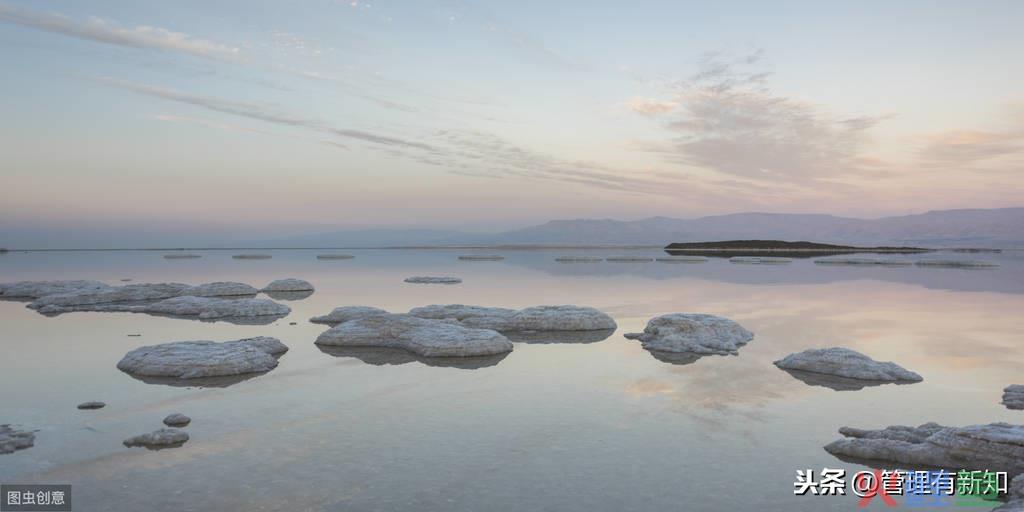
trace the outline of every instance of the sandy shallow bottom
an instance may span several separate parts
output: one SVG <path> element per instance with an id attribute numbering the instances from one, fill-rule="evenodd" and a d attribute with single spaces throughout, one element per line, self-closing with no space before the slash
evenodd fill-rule
<path id="1" fill-rule="evenodd" d="M 0 422 L 37 430 L 34 447 L 0 457 L 0 483 L 72 483 L 76 510 L 138 511 L 221 510 L 613 511 L 628 510 L 853 510 L 855 498 L 793 496 L 795 469 L 830 467 L 858 471 L 866 466 L 840 461 L 822 450 L 844 425 L 872 428 L 932 421 L 952 425 L 1005 421 L 1024 424 L 1024 413 L 1001 406 L 1002 388 L 1020 381 L 1024 300 L 1024 257 L 1017 253 L 970 256 L 999 262 L 995 270 L 827 266 L 798 258 L 788 265 L 735 265 L 716 257 L 701 265 L 563 265 L 553 259 L 568 252 L 518 251 L 487 265 L 460 265 L 457 251 L 349 251 L 358 256 L 342 265 L 324 265 L 311 251 L 265 251 L 274 258 L 254 263 L 231 259 L 232 252 L 201 251 L 202 258 L 170 261 L 153 252 L 9 254 L 0 257 L 0 281 L 47 278 L 187 282 L 236 281 L 259 285 L 285 276 L 309 280 L 317 289 L 312 296 L 288 302 L 293 313 L 267 326 L 250 326 L 115 313 L 70 313 L 50 319 L 24 307 L 24 302 L 0 301 L 0 361 L 0 389 L 18 391 L 0 393 Z M 312 341 L 328 327 L 307 320 L 342 305 L 372 305 L 396 312 L 436 302 L 520 308 L 540 304 L 578 304 L 596 307 L 616 318 L 620 329 L 605 338 L 578 342 L 520 341 L 508 356 L 447 366 L 396 353 L 320 350 Z M 142 345 L 193 339 L 227 340 L 272 335 L 290 347 L 273 371 L 199 388 L 136 380 L 114 366 L 127 351 Z M 621 334 L 640 331 L 650 317 L 671 312 L 702 312 L 734 319 L 756 335 L 736 356 L 679 357 L 647 352 Z M 774 368 L 771 361 L 808 348 L 838 345 L 913 368 L 925 382 L 904 386 L 825 386 Z M 190 440 L 181 447 L 156 451 L 122 446 L 124 438 L 163 427 L 162 418 L 177 411 L 192 417 Z M 458 275 L 466 281 L 458 286 L 409 286 L 401 281 L 411 275 Z M 107 402 L 102 410 L 77 410 L 76 404 L 91 400 Z M 622 252 L 578 252 L 604 258 Z M 661 257 L 658 251 L 636 251 L 639 257 Z"/>

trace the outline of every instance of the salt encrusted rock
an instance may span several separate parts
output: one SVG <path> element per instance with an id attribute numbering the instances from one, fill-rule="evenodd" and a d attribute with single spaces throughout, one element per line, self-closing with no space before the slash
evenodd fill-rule
<path id="1" fill-rule="evenodd" d="M 289 349 L 276 338 L 266 337 L 258 337 L 220 343 L 209 341 L 183 341 L 140 347 L 127 353 L 117 365 L 118 369 L 134 375 L 156 377 L 170 377 L 180 379 L 189 379 L 238 375 L 250 373 L 266 372 L 276 367 L 278 363 L 276 356 L 285 352 Z"/>
<path id="2" fill-rule="evenodd" d="M 492 330 L 467 328 L 452 322 L 420 318 L 408 315 L 389 314 L 367 316 L 342 323 L 321 334 L 315 344 L 331 346 L 401 348 L 425 357 L 459 357 L 492 355 L 510 352 L 514 347 L 507 338 Z"/>
<path id="3" fill-rule="evenodd" d="M 743 264 L 787 264 L 793 261 L 789 258 L 779 257 L 766 257 L 744 256 L 736 256 L 729 259 L 730 263 Z"/>
<path id="4" fill-rule="evenodd" d="M 496 261 L 503 260 L 505 256 L 497 255 L 462 255 L 457 257 L 459 260 L 476 261 Z"/>
<path id="5" fill-rule="evenodd" d="M 882 362 L 876 361 L 865 355 L 850 349 L 841 347 L 831 347 L 820 349 L 809 349 L 802 352 L 792 354 L 773 362 L 777 367 L 790 370 L 797 370 L 861 380 L 893 382 L 899 381 L 918 382 L 923 380 L 919 374 L 908 370 L 892 362 Z"/>
<path id="6" fill-rule="evenodd" d="M 929 267 L 960 268 L 992 268 L 999 267 L 999 263 L 984 261 L 960 260 L 921 260 L 914 263 L 918 266 Z"/>
<path id="7" fill-rule="evenodd" d="M 708 261 L 707 257 L 697 256 L 671 256 L 667 257 L 661 257 L 655 259 L 659 262 L 672 263 L 703 263 Z"/>
<path id="8" fill-rule="evenodd" d="M 403 349 L 374 347 L 345 347 L 318 345 L 319 351 L 334 357 L 355 358 L 367 364 L 378 366 L 399 365 L 415 362 L 428 366 L 472 370 L 494 366 L 501 362 L 509 353 L 503 353 L 494 355 L 463 357 L 424 357 Z"/>
<path id="9" fill-rule="evenodd" d="M 191 418 L 183 414 L 179 413 L 174 413 L 167 416 L 163 419 L 163 423 L 168 426 L 173 427 L 182 427 L 186 426 L 191 423 Z"/>
<path id="10" fill-rule="evenodd" d="M 153 450 L 176 447 L 180 446 L 189 440 L 189 434 L 184 431 L 172 428 L 162 428 L 152 432 L 135 436 L 124 440 L 123 443 L 126 447 L 143 447 Z"/>
<path id="11" fill-rule="evenodd" d="M 840 428 L 840 433 L 847 438 L 835 441 L 825 446 L 825 450 L 836 456 L 860 460 L 869 460 L 910 465 L 948 469 L 954 471 L 965 468 L 983 468 L 993 471 L 1005 471 L 1012 475 L 1024 473 L 1024 426 L 999 423 L 961 427 L 946 427 L 933 423 L 927 423 L 917 427 L 901 426 L 891 426 L 881 430 L 868 430 L 846 427 Z"/>
<path id="12" fill-rule="evenodd" d="M 1003 389 L 1004 393 L 1002 399 L 1002 404 L 1006 406 L 1009 409 L 1019 410 L 1024 409 L 1024 385 L 1011 385 Z"/>
<path id="13" fill-rule="evenodd" d="M 313 285 L 307 281 L 294 278 L 287 278 L 273 281 L 259 291 L 266 292 L 289 292 L 312 291 L 314 290 Z"/>
<path id="14" fill-rule="evenodd" d="M 454 277 L 444 277 L 422 276 L 411 276 L 403 281 L 407 283 L 422 284 L 458 284 L 462 282 L 462 279 Z"/>
<path id="15" fill-rule="evenodd" d="M 273 255 L 263 254 L 240 254 L 238 255 L 233 255 L 232 257 L 233 259 L 252 260 L 258 260 L 271 259 Z"/>
<path id="16" fill-rule="evenodd" d="M 245 283 L 227 282 L 214 282 L 193 286 L 180 283 L 143 283 L 97 289 L 82 289 L 74 291 L 43 296 L 30 303 L 28 307 L 42 311 L 49 306 L 62 307 L 123 303 L 136 304 L 157 301 L 170 298 L 183 296 L 212 297 L 253 296 L 259 291 Z"/>
<path id="17" fill-rule="evenodd" d="M 311 323 L 330 324 L 338 324 L 352 320 L 369 316 L 391 314 L 387 311 L 379 308 L 366 306 L 344 306 L 333 309 L 329 314 L 310 318 Z"/>
<path id="18" fill-rule="evenodd" d="M 35 436 L 33 432 L 18 430 L 6 424 L 0 425 L 0 454 L 8 454 L 18 450 L 26 449 L 34 445 Z"/>
<path id="19" fill-rule="evenodd" d="M 112 288 L 108 285 L 99 281 L 85 280 L 60 280 L 58 281 L 25 281 L 5 283 L 0 283 L 0 297 L 9 298 L 35 299 L 49 295 L 72 293 L 79 293 L 102 290 Z"/>
<path id="20" fill-rule="evenodd" d="M 322 254 L 316 256 L 317 259 L 322 260 L 343 260 L 352 259 L 356 257 L 352 255 L 342 254 Z"/>
<path id="21" fill-rule="evenodd" d="M 78 405 L 77 408 L 81 410 L 93 410 L 102 408 L 106 405 L 104 402 L 96 401 L 88 401 Z"/>
<path id="22" fill-rule="evenodd" d="M 654 258 L 650 257 L 632 256 L 612 256 L 604 259 L 609 262 L 650 262 L 654 261 Z"/>
<path id="23" fill-rule="evenodd" d="M 640 340 L 644 348 L 651 351 L 674 352 L 687 352 L 701 354 L 736 354 L 740 348 L 753 338 L 753 334 L 732 320 L 708 314 L 696 314 L 677 313 L 659 316 L 650 320 L 642 333 L 627 334 L 626 338 Z"/>
<path id="24" fill-rule="evenodd" d="M 200 258 L 203 256 L 196 254 L 165 254 L 162 258 L 169 259 L 193 259 Z"/>
<path id="25" fill-rule="evenodd" d="M 1009 486 L 1007 495 L 1008 501 L 995 509 L 991 512 L 1024 512 L 1024 473 L 1013 478 Z"/>
<path id="26" fill-rule="evenodd" d="M 602 262 L 604 258 L 593 256 L 562 256 L 554 258 L 556 262 L 567 263 L 591 263 Z"/>
<path id="27" fill-rule="evenodd" d="M 409 311 L 410 315 L 422 318 L 458 320 L 463 326 L 501 331 L 585 331 L 615 329 L 617 324 L 611 317 L 595 308 L 571 305 L 549 306 L 537 306 L 520 310 L 453 304 L 447 305 L 432 305 L 416 308 Z"/>
<path id="28" fill-rule="evenodd" d="M 101 304 L 74 306 L 46 306 L 39 309 L 40 314 L 54 314 L 78 311 L 107 312 L 129 312 L 182 317 L 196 317 L 202 320 L 210 320 L 228 318 L 275 317 L 287 315 L 291 310 L 288 306 L 266 299 L 247 298 L 227 299 L 206 297 L 180 296 L 151 303 L 137 304 Z"/>
<path id="29" fill-rule="evenodd" d="M 820 265 L 860 266 L 908 266 L 913 263 L 903 260 L 887 260 L 872 258 L 826 258 L 824 259 L 815 259 L 814 263 Z"/>

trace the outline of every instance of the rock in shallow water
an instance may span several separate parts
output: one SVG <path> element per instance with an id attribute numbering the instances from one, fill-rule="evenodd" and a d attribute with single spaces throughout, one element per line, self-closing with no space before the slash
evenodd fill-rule
<path id="1" fill-rule="evenodd" d="M 174 413 L 167 416 L 163 419 L 163 423 L 168 426 L 173 427 L 182 427 L 186 426 L 191 423 L 191 418 L 183 414 L 179 413 Z"/>
<path id="2" fill-rule="evenodd" d="M 367 364 L 378 366 L 395 365 L 401 365 L 416 362 L 427 366 L 471 370 L 495 366 L 503 360 L 509 353 L 504 353 L 492 355 L 460 357 L 426 357 L 415 354 L 404 349 L 376 347 L 349 347 L 317 345 L 321 352 L 336 357 L 355 358 Z"/>
<path id="3" fill-rule="evenodd" d="M 169 259 L 195 259 L 203 257 L 198 254 L 165 254 L 162 258 Z"/>
<path id="4" fill-rule="evenodd" d="M 979 468 L 994 471 L 1007 471 L 1011 476 L 1024 472 L 1024 426 L 999 423 L 961 427 L 946 427 L 931 422 L 916 427 L 904 426 L 892 426 L 879 430 L 869 430 L 847 427 L 841 428 L 839 432 L 846 437 L 826 445 L 825 450 L 838 457 L 845 457 L 858 461 L 870 460 L 924 467 L 941 468 L 953 471 Z"/>
<path id="5" fill-rule="evenodd" d="M 107 304 L 137 304 L 151 302 L 176 297 L 222 297 L 253 296 L 259 291 L 245 283 L 227 282 L 212 282 L 193 286 L 180 283 L 142 283 L 113 287 L 104 285 L 104 288 L 85 288 L 45 295 L 30 303 L 28 307 L 42 311 L 46 308 L 72 307 Z"/>
<path id="6" fill-rule="evenodd" d="M 93 410 L 102 408 L 106 405 L 104 402 L 96 401 L 88 401 L 78 405 L 77 408 L 81 410 Z"/>
<path id="7" fill-rule="evenodd" d="M 504 256 L 498 255 L 462 255 L 457 257 L 459 260 L 470 261 L 499 261 L 504 259 Z"/>
<path id="8" fill-rule="evenodd" d="M 152 450 L 177 447 L 182 445 L 189 440 L 189 434 L 181 430 L 170 428 L 162 428 L 152 432 L 131 437 L 122 442 L 127 447 L 143 447 Z"/>
<path id="9" fill-rule="evenodd" d="M 1002 399 L 1002 404 L 1009 409 L 1019 410 L 1024 409 L 1024 385 L 1010 385 L 1004 389 L 1004 393 Z"/>
<path id="10" fill-rule="evenodd" d="M 352 259 L 356 257 L 352 255 L 342 254 L 322 254 L 316 256 L 317 259 L 322 260 L 343 260 Z"/>
<path id="11" fill-rule="evenodd" d="M 595 263 L 602 262 L 603 258 L 595 256 L 562 256 L 554 258 L 556 262 L 565 263 Z"/>
<path id="12" fill-rule="evenodd" d="M 367 306 L 344 306 L 333 309 L 329 314 L 314 317 L 309 320 L 313 323 L 328 324 L 338 324 L 359 318 L 378 315 L 386 315 L 391 314 L 387 311 L 379 308 Z"/>
<path id="13" fill-rule="evenodd" d="M 999 264 L 994 262 L 969 260 L 922 260 L 915 262 L 915 265 L 923 267 L 957 268 L 994 268 L 999 267 Z"/>
<path id="14" fill-rule="evenodd" d="M 712 315 L 704 314 L 675 313 L 659 316 L 650 320 L 642 333 L 632 333 L 625 335 L 629 339 L 641 340 L 644 348 L 651 351 L 672 352 L 686 352 L 698 354 L 736 354 L 739 348 L 754 338 L 753 334 L 732 320 Z"/>
<path id="15" fill-rule="evenodd" d="M 261 290 L 263 292 L 297 292 L 314 291 L 313 285 L 307 281 L 294 278 L 287 278 L 273 281 Z"/>
<path id="16" fill-rule="evenodd" d="M 256 317 L 280 317 L 286 315 L 291 311 L 288 306 L 266 299 L 243 298 L 232 299 L 186 296 L 180 296 L 154 302 L 141 304 L 103 304 L 72 306 L 46 306 L 39 309 L 40 314 L 55 314 L 79 311 L 106 312 L 128 312 L 181 317 L 195 317 L 202 320 L 233 319 Z"/>
<path id="17" fill-rule="evenodd" d="M 730 263 L 741 264 L 764 264 L 769 265 L 786 264 L 791 263 L 792 259 L 781 257 L 767 257 L 745 256 L 736 256 L 729 259 Z"/>
<path id="18" fill-rule="evenodd" d="M 0 454 L 8 454 L 18 450 L 26 449 L 34 445 L 35 436 L 33 432 L 18 430 L 6 424 L 0 425 Z"/>
<path id="19" fill-rule="evenodd" d="M 81 293 L 112 288 L 103 282 L 87 280 L 56 280 L 54 281 L 25 281 L 5 283 L 0 283 L 0 297 L 5 298 L 35 299 L 49 295 L 72 293 Z"/>
<path id="20" fill-rule="evenodd" d="M 401 348 L 425 357 L 459 357 L 492 355 L 510 352 L 514 347 L 507 338 L 492 330 L 467 328 L 456 323 L 397 314 L 367 316 L 344 322 L 321 334 L 315 344 L 331 346 Z"/>
<path id="21" fill-rule="evenodd" d="M 462 279 L 454 277 L 445 277 L 423 276 L 411 276 L 403 281 L 407 283 L 420 284 L 458 284 L 462 282 Z"/>
<path id="22" fill-rule="evenodd" d="M 232 258 L 242 260 L 260 260 L 271 259 L 273 255 L 263 254 L 241 254 L 237 255 L 233 255 Z"/>
<path id="23" fill-rule="evenodd" d="M 913 382 L 919 382 L 923 380 L 919 374 L 908 370 L 892 362 L 882 362 L 876 361 L 865 355 L 850 349 L 841 347 L 832 347 L 820 349 L 809 349 L 802 352 L 791 354 L 780 360 L 773 361 L 777 367 L 790 370 L 797 370 L 861 380 L 892 382 L 900 381 Z"/>
<path id="24" fill-rule="evenodd" d="M 541 306 L 530 307 L 519 310 L 514 309 L 453 304 L 446 305 L 430 305 L 409 310 L 410 315 L 422 318 L 437 319 L 453 319 L 467 327 L 505 331 L 585 331 L 614 329 L 618 326 L 611 317 L 595 308 L 571 305 Z"/>
<path id="25" fill-rule="evenodd" d="M 270 371 L 279 364 L 276 357 L 289 349 L 276 338 L 266 337 L 258 337 L 220 343 L 211 341 L 183 341 L 140 347 L 127 353 L 117 365 L 118 369 L 134 375 L 153 377 L 166 377 L 180 379 L 190 379 L 237 375 Z"/>

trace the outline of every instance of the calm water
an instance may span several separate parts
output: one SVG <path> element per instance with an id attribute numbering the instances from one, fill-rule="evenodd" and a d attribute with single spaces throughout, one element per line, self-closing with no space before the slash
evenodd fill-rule
<path id="1" fill-rule="evenodd" d="M 864 468 L 836 460 L 822 449 L 843 425 L 879 427 L 891 424 L 1021 422 L 1024 412 L 1005 410 L 999 403 L 1003 386 L 1024 382 L 1024 254 L 909 256 L 993 260 L 1002 265 L 996 270 L 825 267 L 804 259 L 785 266 L 734 265 L 720 259 L 701 264 L 630 263 L 558 264 L 552 258 L 573 251 L 505 251 L 505 262 L 457 262 L 460 250 L 361 250 L 352 261 L 316 261 L 316 251 L 270 251 L 273 260 L 233 261 L 230 252 L 207 251 L 197 260 L 164 260 L 160 252 L 13 253 L 0 255 L 0 281 L 77 278 L 136 282 L 233 280 L 261 286 L 275 278 L 303 277 L 318 288 L 309 299 L 289 302 L 293 314 L 268 326 L 245 326 L 117 313 L 72 313 L 49 319 L 15 302 L 0 302 L 0 421 L 38 430 L 35 447 L 0 457 L 0 483 L 73 483 L 76 510 L 155 511 L 571 510 L 855 510 L 854 498 L 793 497 L 794 471 L 803 468 Z M 474 369 L 429 366 L 416 361 L 382 365 L 322 352 L 312 342 L 326 328 L 307 319 L 342 305 L 374 305 L 398 312 L 435 302 L 515 307 L 545 304 L 580 304 L 600 308 L 616 318 L 620 330 L 601 342 L 573 344 L 517 344 L 514 351 L 495 365 Z M 115 369 L 116 362 L 139 345 L 194 339 L 228 340 L 260 335 L 276 336 L 291 348 L 274 371 L 225 388 L 188 388 L 146 384 Z M 688 364 L 659 360 L 621 334 L 641 330 L 649 317 L 670 312 L 704 312 L 735 319 L 757 335 L 737 356 L 709 356 Z M 846 345 L 880 360 L 892 360 L 925 376 L 924 383 L 840 391 L 807 384 L 772 366 L 771 361 L 809 347 Z M 191 440 L 181 448 L 153 452 L 122 447 L 122 439 L 161 427 L 161 418 L 175 411 L 192 416 Z M 403 284 L 410 275 L 453 275 L 465 279 L 459 286 Z M 90 399 L 109 403 L 102 411 L 78 411 L 75 405 Z M 624 251 L 590 251 L 585 254 L 610 255 Z"/>

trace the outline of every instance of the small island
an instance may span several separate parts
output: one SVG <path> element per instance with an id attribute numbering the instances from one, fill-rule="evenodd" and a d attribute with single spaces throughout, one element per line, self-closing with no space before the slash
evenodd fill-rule
<path id="1" fill-rule="evenodd" d="M 811 257 L 816 256 L 861 253 L 921 253 L 933 251 L 930 249 L 913 247 L 893 246 L 863 247 L 830 244 L 802 241 L 795 242 L 776 240 L 727 240 L 727 241 L 672 243 L 663 249 L 671 255 L 687 255 L 700 254 L 723 257 L 744 256 L 755 256 L 760 254 L 769 253 L 777 256 L 796 257 Z"/>

